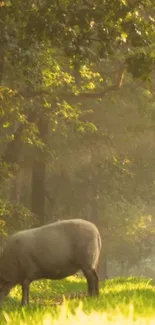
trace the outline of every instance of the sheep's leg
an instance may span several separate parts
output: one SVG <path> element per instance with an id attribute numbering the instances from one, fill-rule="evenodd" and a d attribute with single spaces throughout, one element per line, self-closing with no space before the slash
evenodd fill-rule
<path id="1" fill-rule="evenodd" d="M 97 297 L 99 294 L 99 277 L 97 272 L 94 268 L 93 272 L 94 274 L 94 285 Z"/>
<path id="2" fill-rule="evenodd" d="M 25 280 L 22 285 L 22 298 L 21 305 L 23 306 L 29 304 L 29 284 L 30 286 L 29 281 Z"/>
<path id="3" fill-rule="evenodd" d="M 27 302 L 29 305 L 29 301 L 30 289 L 30 285 L 29 283 L 27 290 Z"/>
<path id="4" fill-rule="evenodd" d="M 83 270 L 83 272 L 87 280 L 88 290 L 89 297 L 90 296 L 98 296 L 99 294 L 99 288 L 98 281 L 99 281 L 97 273 L 94 269 L 87 269 Z"/>
<path id="5" fill-rule="evenodd" d="M 3 303 L 4 298 L 8 295 L 13 286 L 12 284 L 8 282 L 9 283 L 5 283 L 2 288 L 0 292 L 0 307 Z"/>

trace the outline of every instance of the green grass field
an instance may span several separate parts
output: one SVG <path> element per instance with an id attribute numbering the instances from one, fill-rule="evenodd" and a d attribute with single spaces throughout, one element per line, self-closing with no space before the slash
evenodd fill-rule
<path id="1" fill-rule="evenodd" d="M 99 324 L 110 325 L 130 325 L 134 324 L 141 325 L 151 325 L 155 324 L 155 283 L 150 279 L 141 279 L 132 277 L 128 278 L 117 278 L 112 280 L 108 280 L 104 283 L 100 284 L 101 293 L 99 298 L 88 298 L 86 297 L 79 300 L 64 300 L 63 304 L 57 306 L 51 305 L 58 301 L 58 297 L 70 292 L 81 291 L 86 291 L 86 285 L 85 280 L 75 277 L 71 277 L 62 281 L 42 281 L 34 282 L 31 286 L 31 297 L 30 306 L 21 308 L 20 305 L 21 292 L 19 287 L 14 288 L 6 299 L 0 312 L 0 325 L 7 324 L 22 325 L 26 324 L 39 325 L 48 325 L 52 324 L 65 325 L 95 325 Z"/>

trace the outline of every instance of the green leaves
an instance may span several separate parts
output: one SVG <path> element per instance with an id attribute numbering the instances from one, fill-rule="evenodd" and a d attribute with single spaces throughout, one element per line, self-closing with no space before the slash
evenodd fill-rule
<path id="1" fill-rule="evenodd" d="M 1 198 L 0 201 L 0 236 L 4 237 L 8 235 L 13 233 L 18 230 L 21 229 L 21 230 L 25 228 L 24 224 L 29 224 L 29 226 L 32 226 L 37 225 L 37 218 L 26 208 L 20 204 L 12 204 L 7 200 L 5 198 Z"/>

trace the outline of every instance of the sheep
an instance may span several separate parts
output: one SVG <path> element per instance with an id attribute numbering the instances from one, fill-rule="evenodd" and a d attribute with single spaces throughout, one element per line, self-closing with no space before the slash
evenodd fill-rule
<path id="1" fill-rule="evenodd" d="M 87 281 L 87 290 L 89 296 L 99 296 L 99 278 L 97 272 L 97 268 L 102 245 L 101 238 L 98 228 L 91 222 L 83 219 L 70 219 L 68 220 L 62 220 L 39 227 L 20 231 L 9 237 L 8 240 L 0 257 L 0 305 L 2 305 L 4 299 L 9 293 L 12 288 L 18 284 L 22 286 L 22 294 L 21 305 L 25 305 L 29 304 L 29 291 L 31 282 L 40 279 L 49 279 L 54 280 L 62 279 L 75 274 L 81 270 L 83 273 Z"/>

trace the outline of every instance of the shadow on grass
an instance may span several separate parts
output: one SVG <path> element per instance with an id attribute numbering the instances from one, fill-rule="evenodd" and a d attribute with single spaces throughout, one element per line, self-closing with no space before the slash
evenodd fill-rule
<path id="1" fill-rule="evenodd" d="M 27 307 L 23 307 L 26 308 L 35 309 L 39 307 L 45 307 L 53 305 L 57 300 L 58 296 L 60 298 L 69 293 L 73 293 L 81 291 L 84 292 L 88 291 L 87 290 L 87 285 L 85 279 L 77 279 L 72 280 L 72 279 L 67 278 L 63 280 L 46 280 L 34 281 L 30 286 L 30 305 Z M 21 309 L 21 299 L 22 295 L 20 286 L 18 286 L 10 292 L 12 293 L 4 299 L 3 306 L 0 310 L 4 310 L 11 311 L 15 309 Z"/>
<path id="2" fill-rule="evenodd" d="M 130 278 L 121 277 L 100 282 L 100 296 L 97 298 L 93 298 L 87 297 L 80 299 L 83 303 L 83 309 L 89 313 L 92 310 L 104 310 L 106 311 L 112 308 L 116 308 L 120 306 L 125 306 L 131 303 L 136 306 L 137 310 L 144 310 L 150 308 L 154 309 L 155 305 L 155 287 L 153 286 L 154 282 L 150 279 L 143 278 L 129 277 Z M 58 280 L 52 281 L 48 280 L 40 281 L 36 281 L 31 284 L 30 297 L 30 306 L 24 308 L 29 310 L 32 314 L 37 310 L 48 308 L 50 312 L 55 311 L 55 307 L 53 305 L 57 300 L 57 298 L 67 294 L 67 293 L 78 292 L 80 291 L 85 292 L 87 291 L 87 284 L 84 278 L 80 279 L 73 278 L 73 279 L 67 278 L 63 280 Z M 5 299 L 4 305 L 4 309 L 8 312 L 16 310 L 21 310 L 21 290 L 15 290 L 16 295 L 14 297 L 10 296 Z M 75 308 L 79 304 L 79 300 L 68 300 L 68 306 L 73 312 Z"/>
<path id="3" fill-rule="evenodd" d="M 87 291 L 87 284 L 85 280 L 80 280 L 76 281 L 75 278 L 73 281 L 67 278 L 63 280 L 57 280 L 51 281 L 53 280 L 35 281 L 35 282 L 31 284 L 31 297 L 35 299 L 36 297 L 40 298 L 49 299 L 49 298 L 53 299 L 59 295 L 63 295 L 70 292 L 70 293 L 80 291 Z"/>

